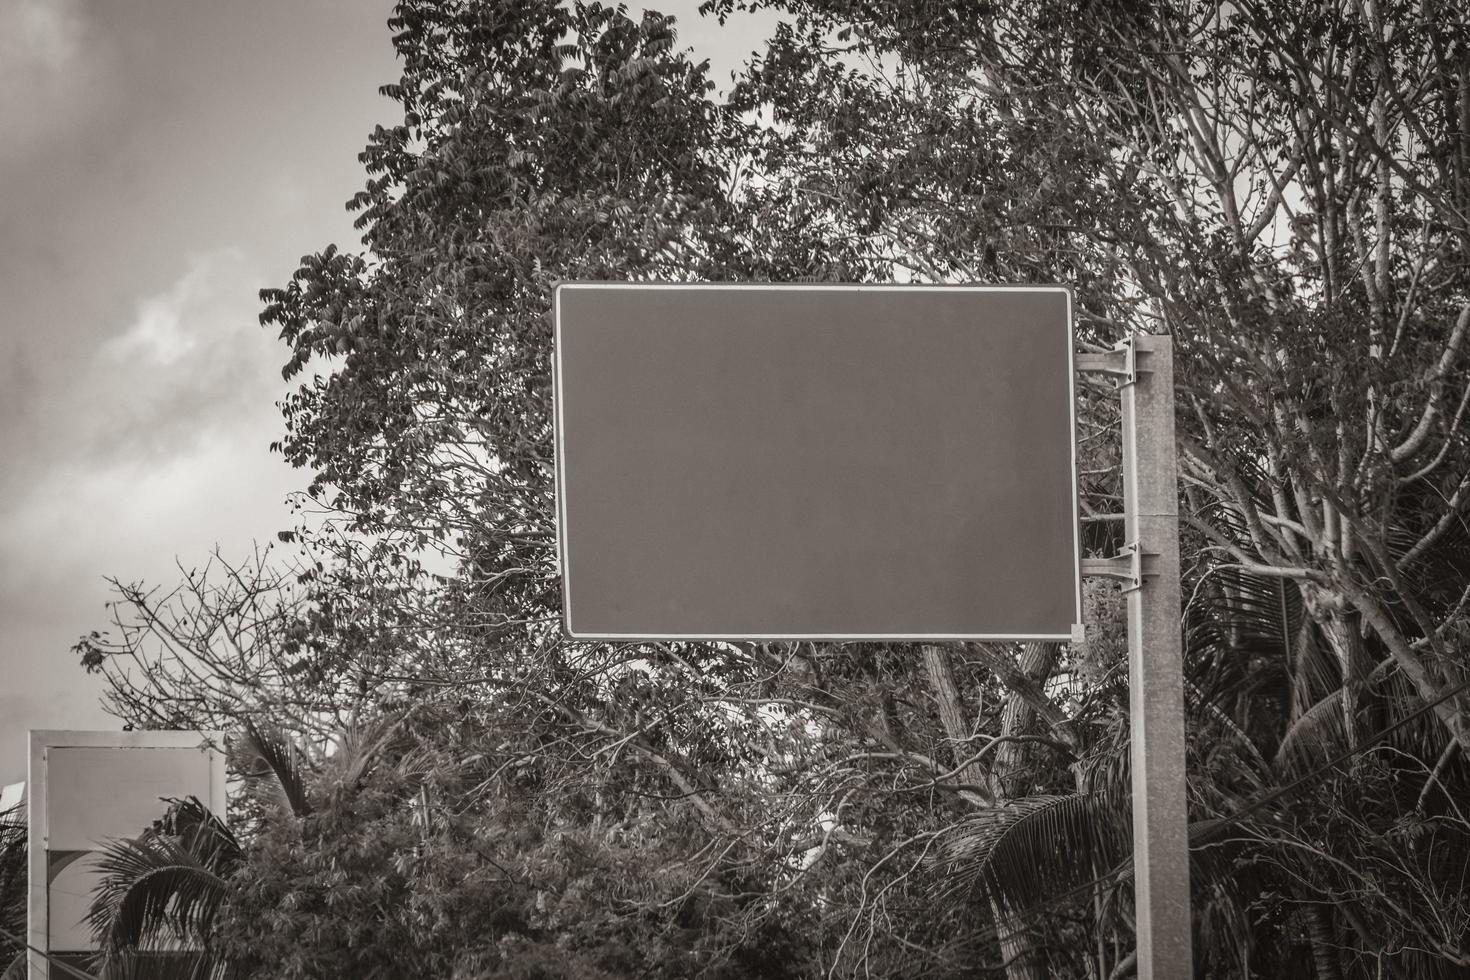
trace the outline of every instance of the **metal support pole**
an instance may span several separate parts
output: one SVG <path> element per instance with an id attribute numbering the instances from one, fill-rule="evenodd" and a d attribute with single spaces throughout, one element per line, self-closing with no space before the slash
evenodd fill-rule
<path id="1" fill-rule="evenodd" d="M 1140 335 L 1132 339 L 1138 354 L 1147 353 L 1148 371 L 1121 388 L 1122 408 L 1125 536 L 1142 552 L 1157 555 L 1152 574 L 1126 596 L 1129 641 L 1133 828 L 1135 859 L 1136 924 L 1139 980 L 1186 980 L 1193 976 L 1187 830 L 1177 485 L 1172 342 L 1169 337 Z"/>
<path id="2" fill-rule="evenodd" d="M 1130 674 L 1132 801 L 1135 868 L 1137 971 L 1138 980 L 1186 980 L 1193 976 L 1187 827 L 1180 587 L 1172 340 L 1165 336 L 1137 335 L 1109 355 L 1092 355 L 1077 367 L 1118 377 L 1122 408 L 1125 550 L 1118 558 L 1085 560 L 1083 574 L 1123 578 L 1127 609 Z"/>

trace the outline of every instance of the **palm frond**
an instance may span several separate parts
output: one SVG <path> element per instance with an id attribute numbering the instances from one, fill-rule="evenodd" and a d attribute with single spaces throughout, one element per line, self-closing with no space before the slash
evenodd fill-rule
<path id="1" fill-rule="evenodd" d="M 1300 666 L 1317 667 L 1320 658 L 1302 661 L 1302 650 L 1312 651 L 1314 634 L 1297 586 L 1289 581 L 1253 575 L 1225 567 L 1210 567 L 1201 578 L 1185 610 L 1187 668 L 1201 698 L 1231 713 L 1244 702 L 1275 701 L 1278 713 L 1289 713 L 1291 693 Z M 1336 686 L 1335 676 L 1326 687 Z"/>
<path id="2" fill-rule="evenodd" d="M 1299 630 L 1290 665 L 1291 697 L 1290 717 L 1296 717 L 1308 706 L 1337 689 L 1342 679 L 1341 666 L 1329 645 L 1320 638 L 1319 631 L 1310 620 L 1304 620 Z"/>
<path id="3" fill-rule="evenodd" d="M 1190 822 L 1186 829 L 1186 839 L 1190 855 L 1190 876 L 1192 890 L 1201 893 L 1240 891 L 1238 885 L 1246 864 L 1243 860 L 1247 849 L 1253 846 L 1256 839 L 1253 829 L 1230 817 L 1212 817 Z M 1110 871 L 1110 877 L 1119 884 L 1131 886 L 1135 877 L 1134 856 L 1130 848 Z"/>
<path id="4" fill-rule="evenodd" d="M 1304 620 L 1305 612 L 1298 586 L 1284 579 L 1254 575 L 1237 569 L 1216 567 L 1209 570 L 1209 577 L 1192 596 L 1188 611 L 1188 625 L 1202 639 L 1226 649 L 1248 648 L 1265 656 L 1282 661 L 1290 659 L 1299 628 Z"/>
<path id="5" fill-rule="evenodd" d="M 127 931 L 138 938 L 140 946 L 176 936 L 202 938 L 228 893 L 227 885 L 220 877 L 202 868 L 188 865 L 175 865 L 155 869 L 137 880 L 119 903 L 114 935 L 121 939 L 130 938 Z"/>
<path id="6" fill-rule="evenodd" d="M 1391 660 L 1384 660 L 1365 678 L 1361 688 L 1362 699 L 1374 707 L 1373 729 L 1393 728 L 1386 743 L 1401 751 L 1429 762 L 1442 750 L 1449 736 L 1431 714 L 1415 714 L 1422 706 L 1423 698 Z M 1345 689 L 1339 686 L 1301 714 L 1283 734 L 1275 759 L 1276 768 L 1285 773 L 1305 772 L 1348 748 L 1349 741 L 1343 704 Z"/>
<path id="7" fill-rule="evenodd" d="M 1459 520 L 1449 524 L 1430 547 L 1419 553 L 1414 561 L 1399 571 L 1402 576 L 1428 606 L 1453 605 L 1470 569 L 1470 528 Z M 1408 524 L 1395 522 L 1388 527 L 1386 536 L 1389 556 L 1400 563 L 1433 523 L 1443 505 L 1441 496 L 1426 482 L 1408 485 L 1400 491 L 1405 495 L 1405 505 L 1399 515 L 1416 515 L 1419 519 Z"/>
<path id="8" fill-rule="evenodd" d="M 972 899 L 983 893 L 1011 910 L 1028 910 L 1090 881 L 1119 862 L 1130 848 L 1131 822 L 1127 813 L 1102 794 L 1035 795 L 983 812 L 956 827 L 938 846 L 936 863 L 942 865 L 945 895 Z"/>
<path id="9" fill-rule="evenodd" d="M 10 919 L 10 914 L 15 907 L 21 908 L 20 920 L 24 921 L 24 907 L 26 899 L 28 870 L 24 840 L 19 846 L 12 849 L 7 853 L 4 845 L 0 843 L 0 925 L 6 924 Z"/>
<path id="10" fill-rule="evenodd" d="M 1349 744 L 1343 709 L 1343 688 L 1338 688 L 1311 706 L 1294 721 L 1283 736 L 1275 757 L 1275 765 L 1283 772 L 1303 772 L 1343 750 Z"/>
<path id="11" fill-rule="evenodd" d="M 1424 698 L 1412 681 L 1389 660 L 1368 679 L 1381 696 L 1385 717 L 1379 724 L 1385 727 L 1389 724 L 1397 724 L 1387 743 L 1410 755 L 1428 761 L 1436 759 L 1450 741 L 1450 734 L 1432 713 L 1415 713 L 1424 705 Z"/>
<path id="12" fill-rule="evenodd" d="M 248 785 L 257 792 L 298 816 L 304 816 L 312 810 L 307 793 L 303 761 L 301 755 L 289 739 L 277 731 L 264 728 L 246 717 L 242 735 L 237 744 L 240 767 Z"/>
<path id="13" fill-rule="evenodd" d="M 161 833 L 177 839 L 182 847 L 192 854 L 206 867 L 224 877 L 243 860 L 243 850 L 239 840 L 220 817 L 212 812 L 197 798 L 192 796 L 179 800 L 169 800 L 170 807 L 161 823 Z"/>
<path id="14" fill-rule="evenodd" d="M 141 948 L 177 946 L 180 942 L 201 943 L 229 890 L 225 880 L 173 838 L 151 832 L 135 840 L 117 840 L 107 843 L 96 860 L 102 878 L 87 917 L 103 951 L 122 951 Z"/>
<path id="15" fill-rule="evenodd" d="M 27 830 L 24 821 L 17 820 L 13 810 L 0 815 L 0 930 L 0 951 L 7 949 L 16 941 L 7 937 L 24 935 L 26 931 L 28 880 Z M 23 952 L 20 959 L 24 965 Z"/>
<path id="16" fill-rule="evenodd" d="M 367 774 L 384 759 L 386 750 L 397 736 L 405 715 L 401 713 L 379 718 L 365 725 L 354 725 L 347 730 L 332 761 L 336 785 L 346 788 L 356 787 Z"/>

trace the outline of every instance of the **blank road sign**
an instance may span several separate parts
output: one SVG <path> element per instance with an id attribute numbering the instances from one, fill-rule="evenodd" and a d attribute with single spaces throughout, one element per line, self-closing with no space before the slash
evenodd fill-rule
<path id="1" fill-rule="evenodd" d="M 1066 639 L 1081 620 L 1070 292 L 1063 287 L 581 283 L 562 283 L 554 295 L 558 526 L 566 632 L 580 639 Z"/>

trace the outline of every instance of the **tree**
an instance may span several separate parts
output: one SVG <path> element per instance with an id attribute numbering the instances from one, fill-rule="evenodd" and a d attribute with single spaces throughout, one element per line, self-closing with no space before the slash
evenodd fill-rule
<path id="1" fill-rule="evenodd" d="M 1460 63 L 1467 27 L 1458 12 L 1311 4 L 1231 7 L 1185 2 L 1152 10 L 1051 5 L 978 15 L 979 29 L 901 5 L 872 17 L 858 4 L 799 3 L 806 36 L 790 31 L 751 77 L 748 104 L 769 106 L 812 145 L 798 178 L 838 214 L 831 220 L 882 226 L 885 246 L 914 267 L 944 274 L 1066 277 L 1077 281 L 1088 335 L 1107 341 L 1124 329 L 1170 329 L 1185 373 L 1186 471 L 1190 520 L 1224 563 L 1296 581 L 1340 664 L 1352 713 L 1359 675 L 1372 663 L 1349 636 L 1364 633 L 1429 702 L 1454 685 L 1456 665 L 1441 640 L 1460 620 L 1460 591 L 1444 592 L 1443 573 L 1462 571 L 1454 562 L 1463 439 L 1447 397 L 1465 379 L 1458 355 L 1470 318 L 1464 290 L 1466 231 Z M 851 52 L 894 56 L 903 70 L 830 79 L 839 50 L 820 43 L 832 34 L 852 36 Z M 1452 698 L 1435 706 L 1447 734 L 1465 745 L 1461 707 Z M 904 153 L 865 153 L 851 171 L 830 165 L 846 148 L 906 146 Z M 981 229 L 988 266 L 969 265 Z"/>

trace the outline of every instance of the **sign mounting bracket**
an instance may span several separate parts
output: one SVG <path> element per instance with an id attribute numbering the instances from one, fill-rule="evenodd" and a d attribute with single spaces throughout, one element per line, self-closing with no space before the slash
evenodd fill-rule
<path id="1" fill-rule="evenodd" d="M 1128 335 L 1112 349 L 1104 352 L 1084 352 L 1075 355 L 1075 366 L 1078 373 L 1104 375 L 1112 380 L 1112 386 L 1117 390 L 1136 384 L 1139 375 L 1153 372 L 1148 363 L 1150 351 L 1141 348 L 1133 335 Z"/>
<path id="2" fill-rule="evenodd" d="M 1144 578 L 1159 575 L 1156 565 L 1159 555 L 1155 552 L 1145 552 L 1135 540 L 1124 544 L 1118 554 L 1107 558 L 1083 558 L 1081 572 L 1084 577 L 1104 577 L 1117 579 L 1123 582 L 1122 592 L 1126 594 L 1142 588 Z"/>

